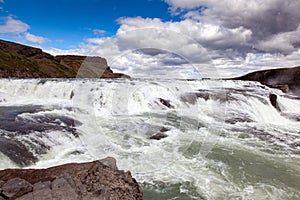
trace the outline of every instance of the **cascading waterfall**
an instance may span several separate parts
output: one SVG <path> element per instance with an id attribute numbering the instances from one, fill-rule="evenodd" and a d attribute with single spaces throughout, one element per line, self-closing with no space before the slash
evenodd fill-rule
<path id="1" fill-rule="evenodd" d="M 254 82 L 210 80 L 134 80 L 120 79 L 116 80 L 80 79 L 30 79 L 26 80 L 0 79 L 0 149 L 1 169 L 12 167 L 47 167 L 69 162 L 83 162 L 110 156 L 116 157 L 120 169 L 129 170 L 143 187 L 144 199 L 300 199 L 300 102 L 297 98 Z M 269 99 L 270 94 L 276 94 L 280 111 L 273 107 Z M 150 138 L 158 134 L 164 136 L 156 140 Z"/>

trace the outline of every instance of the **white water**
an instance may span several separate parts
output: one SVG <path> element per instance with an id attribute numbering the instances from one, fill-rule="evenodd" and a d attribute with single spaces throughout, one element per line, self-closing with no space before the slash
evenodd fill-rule
<path id="1" fill-rule="evenodd" d="M 47 167 L 69 162 L 82 162 L 112 156 L 116 158 L 120 169 L 130 170 L 134 176 L 144 187 L 145 199 L 200 199 L 300 199 L 300 122 L 296 120 L 300 115 L 300 101 L 289 97 L 278 90 L 271 89 L 253 82 L 204 80 L 200 81 L 168 80 L 56 80 L 15 80 L 1 79 L 0 84 L 0 107 L 40 105 L 45 109 L 34 112 L 24 112 L 18 115 L 19 119 L 36 122 L 43 116 L 62 116 L 76 119 L 75 126 L 79 135 L 78 139 L 65 130 L 48 130 L 42 134 L 36 131 L 26 134 L 17 135 L 13 139 L 22 142 L 39 160 L 30 167 Z M 18 166 L 0 152 L 1 163 L 0 168 L 14 167 Z M 159 140 L 152 140 L 148 138 L 158 132 L 163 127 L 168 129 L 166 138 Z M 269 93 L 277 94 L 280 113 L 269 102 Z M 42 153 L 36 149 L 42 148 L 42 143 L 50 149 Z M 55 123 L 66 126 L 63 120 L 58 119 Z M 1 132 L 1 137 L 10 137 L 9 133 Z M 171 103 L 168 108 L 163 101 Z"/>

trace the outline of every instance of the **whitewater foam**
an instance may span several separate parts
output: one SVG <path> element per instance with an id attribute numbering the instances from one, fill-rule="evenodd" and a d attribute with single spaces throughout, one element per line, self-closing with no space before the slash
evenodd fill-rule
<path id="1" fill-rule="evenodd" d="M 18 80 L 0 79 L 0 108 L 10 110 L 15 106 L 24 107 L 41 106 L 40 110 L 17 112 L 17 119 L 35 126 L 46 124 L 49 128 L 44 131 L 32 131 L 22 135 L 17 131 L 4 136 L 22 143 L 39 160 L 26 167 L 46 167 L 69 162 L 82 162 L 112 156 L 116 158 L 120 169 L 130 170 L 135 178 L 144 186 L 146 198 L 174 198 L 173 194 L 187 198 L 216 199 L 220 198 L 259 199 L 263 198 L 280 199 L 291 199 L 300 198 L 300 168 L 300 153 L 299 142 L 300 122 L 293 116 L 300 113 L 300 101 L 282 93 L 278 90 L 269 88 L 254 82 L 210 80 L 197 81 L 171 80 L 99 80 L 95 79 L 59 80 L 54 79 L 44 80 L 31 79 L 27 80 Z M 16 166 L 2 150 L 0 168 L 12 167 Z M 271 93 L 278 96 L 277 100 L 282 112 L 275 109 L 268 100 Z M 150 137 L 163 130 L 167 137 L 160 140 L 151 140 Z M 42 151 L 43 147 L 48 147 Z"/>

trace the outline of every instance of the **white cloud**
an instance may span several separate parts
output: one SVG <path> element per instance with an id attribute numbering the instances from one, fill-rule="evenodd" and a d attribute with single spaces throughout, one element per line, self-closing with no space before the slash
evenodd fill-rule
<path id="1" fill-rule="evenodd" d="M 85 50 L 86 49 L 80 48 L 65 50 L 60 49 L 56 48 L 47 48 L 39 47 L 41 48 L 46 52 L 50 54 L 55 56 L 58 55 L 88 55 Z"/>
<path id="2" fill-rule="evenodd" d="M 94 29 L 93 32 L 95 35 L 100 34 L 98 35 L 102 35 L 106 33 L 106 31 L 104 30 L 98 29 Z"/>
<path id="3" fill-rule="evenodd" d="M 25 39 L 30 42 L 32 43 L 36 43 L 41 44 L 48 41 L 50 40 L 46 38 L 41 36 L 34 35 L 29 33 L 25 33 Z"/>
<path id="4" fill-rule="evenodd" d="M 200 78 L 198 73 L 194 73 L 194 66 L 188 62 L 178 55 L 173 54 L 169 52 L 153 49 L 138 49 L 140 50 L 129 51 L 123 54 L 109 64 L 113 69 L 123 73 L 129 74 L 133 77 L 146 78 L 179 78 L 189 78 L 194 77 Z M 145 54 L 145 51 L 148 51 L 148 54 Z M 151 50 L 153 54 L 151 56 Z"/>
<path id="5" fill-rule="evenodd" d="M 203 2 L 204 1 L 198 0 L 166 0 L 164 1 L 170 5 L 170 9 L 173 14 L 177 14 L 175 13 L 179 10 L 177 9 L 193 9 L 204 5 Z"/>
<path id="6" fill-rule="evenodd" d="M 299 65 L 300 49 L 288 55 L 278 54 L 256 54 L 250 53 L 245 57 L 237 57 L 233 59 L 223 58 L 218 59 L 214 60 L 215 66 L 221 77 L 227 78 L 240 76 L 254 71 L 261 70 L 279 68 L 294 67 Z"/>
<path id="7" fill-rule="evenodd" d="M 117 37 L 119 40 L 119 45 L 121 49 L 132 48 L 132 49 L 137 48 L 149 47 L 167 50 L 183 56 L 192 62 L 202 62 L 207 59 L 202 54 L 207 54 L 206 50 L 208 51 L 216 49 L 222 51 L 233 48 L 238 49 L 242 47 L 247 46 L 252 34 L 250 30 L 245 29 L 241 27 L 230 29 L 221 26 L 195 21 L 190 19 L 186 19 L 179 22 L 163 22 L 159 19 L 155 19 L 136 17 L 138 18 L 122 18 L 118 20 L 121 25 L 117 33 Z"/>
<path id="8" fill-rule="evenodd" d="M 199 73 L 203 77 L 229 77 L 241 75 L 247 72 L 257 70 L 257 68 L 292 66 L 298 61 L 289 56 L 285 56 L 281 54 L 263 54 L 264 56 L 258 58 L 256 52 L 249 52 L 244 55 L 239 52 L 239 49 L 249 48 L 252 35 L 251 31 L 242 27 L 234 28 L 228 28 L 218 25 L 186 19 L 179 22 L 163 22 L 159 19 L 144 18 L 139 17 L 135 18 L 122 18 L 118 20 L 121 25 L 117 33 L 116 37 L 96 38 L 85 39 L 87 43 L 81 44 L 79 49 L 58 52 L 58 54 L 72 54 L 95 55 L 101 56 L 107 58 L 109 64 L 114 70 L 128 74 L 134 77 L 174 77 L 181 78 L 185 76 L 190 78 L 199 77 Z M 294 41 L 296 41 L 297 35 L 296 31 L 289 33 L 294 36 Z M 277 61 L 272 63 L 272 59 Z M 285 42 L 282 41 L 283 47 Z"/>
<path id="9" fill-rule="evenodd" d="M 30 27 L 29 25 L 19 20 L 14 19 L 12 16 L 8 16 L 5 21 L 4 24 L 5 25 L 0 26 L 0 33 L 13 35 L 17 35 L 21 38 L 23 39 L 23 38 L 27 41 L 34 43 L 42 44 L 43 43 L 48 41 L 50 40 L 44 37 L 31 34 L 27 32 Z"/>
<path id="10" fill-rule="evenodd" d="M 90 38 L 85 40 L 89 43 L 85 44 L 81 44 L 81 47 L 85 49 L 88 53 L 88 55 L 99 55 L 106 58 L 107 59 L 109 63 L 111 63 L 113 59 L 114 59 L 122 54 L 122 50 L 121 52 L 118 45 L 118 39 L 116 38 L 109 37 L 106 37 L 102 38 Z"/>
<path id="11" fill-rule="evenodd" d="M 169 4 L 172 9 L 171 10 L 184 14 L 185 19 L 191 19 L 195 21 L 200 21 L 213 24 L 229 29 L 242 28 L 251 31 L 252 35 L 249 41 L 253 49 L 257 49 L 258 51 L 277 52 L 279 51 L 286 54 L 292 51 L 297 51 L 297 48 L 292 48 L 293 44 L 290 38 L 284 39 L 282 35 L 296 37 L 288 33 L 296 31 L 300 24 L 300 14 L 299 10 L 300 4 L 300 0 L 289 0 L 285 1 L 279 0 L 265 0 L 263 3 L 259 0 L 247 0 L 249 1 L 239 0 L 232 1 L 230 0 L 225 0 L 221 1 L 217 0 L 192 0 L 188 1 L 172 0 L 164 0 Z M 260 44 L 264 41 L 270 40 L 270 42 L 275 39 L 278 39 L 285 42 L 287 47 L 278 47 L 269 43 L 267 44 Z M 252 49 L 246 48 L 241 49 L 246 53 Z M 205 6 L 206 9 L 195 9 L 200 6 Z M 299 41 L 300 36 L 296 39 Z"/>
<path id="12" fill-rule="evenodd" d="M 178 73 L 193 76 L 193 72 L 197 71 L 205 77 L 227 77 L 238 76 L 248 72 L 260 69 L 295 66 L 299 62 L 300 52 L 300 13 L 298 9 L 300 5 L 300 1 L 294 0 L 267 0 L 262 3 L 260 0 L 251 0 L 247 1 L 241 0 L 220 0 L 164 0 L 170 5 L 170 9 L 173 14 L 178 14 L 183 18 L 179 21 L 163 21 L 157 18 L 144 18 L 140 17 L 128 18 L 124 17 L 117 20 L 120 26 L 115 37 L 95 38 L 86 39 L 86 43 L 80 44 L 79 48 L 71 50 L 65 53 L 74 53 L 89 55 L 97 55 L 107 58 L 109 65 L 121 72 L 127 73 L 135 77 L 140 77 L 145 75 L 162 76 L 178 76 Z"/>
<path id="13" fill-rule="evenodd" d="M 14 19 L 10 16 L 8 16 L 4 24 L 5 25 L 0 26 L 0 33 L 17 34 L 22 33 L 27 31 L 30 27 L 29 25 L 19 20 Z"/>
<path id="14" fill-rule="evenodd" d="M 86 39 L 86 43 L 82 43 L 76 48 L 65 50 L 54 48 L 43 48 L 43 50 L 53 55 L 79 55 L 98 56 L 105 57 L 109 62 L 109 63 L 113 61 L 114 58 L 119 56 L 123 53 L 119 50 L 119 48 L 117 44 L 117 39 L 109 37 L 105 37 L 107 38 L 90 38 Z"/>

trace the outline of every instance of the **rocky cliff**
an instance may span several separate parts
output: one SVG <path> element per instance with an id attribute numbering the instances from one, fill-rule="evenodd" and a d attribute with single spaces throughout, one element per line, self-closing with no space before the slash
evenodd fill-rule
<path id="1" fill-rule="evenodd" d="M 0 78 L 73 78 L 77 77 L 84 78 L 128 78 L 129 76 L 122 74 L 118 73 L 114 73 L 107 64 L 106 59 L 99 57 L 75 56 L 74 55 L 56 56 L 56 57 L 44 52 L 40 49 L 19 44 L 2 40 L 0 40 Z"/>
<path id="2" fill-rule="evenodd" d="M 292 68 L 287 68 L 273 69 L 254 72 L 245 75 L 240 77 L 233 78 L 233 80 L 241 80 L 256 81 L 261 83 L 269 87 L 281 89 L 283 92 L 290 93 L 295 95 L 300 96 L 300 67 L 296 67 Z"/>
<path id="3" fill-rule="evenodd" d="M 114 73 L 108 65 L 106 59 L 99 57 L 89 57 L 85 56 L 69 55 L 64 55 L 60 56 L 56 56 L 55 59 L 56 61 L 65 66 L 68 66 L 72 68 L 76 71 L 78 79 L 79 78 L 100 78 L 98 77 L 105 78 L 129 78 L 129 76 L 124 74 L 118 73 Z"/>
<path id="4" fill-rule="evenodd" d="M 92 162 L 84 163 L 77 163 L 67 164 L 46 169 L 8 169 L 0 171 L 0 200 L 6 199 L 27 200 L 50 200 L 54 199 L 59 200 L 63 199 L 64 200 L 115 200 L 119 199 L 128 200 L 142 200 L 142 191 L 135 179 L 131 176 L 130 172 L 125 172 L 117 169 L 116 162 L 114 158 L 109 157 L 104 159 Z"/>

